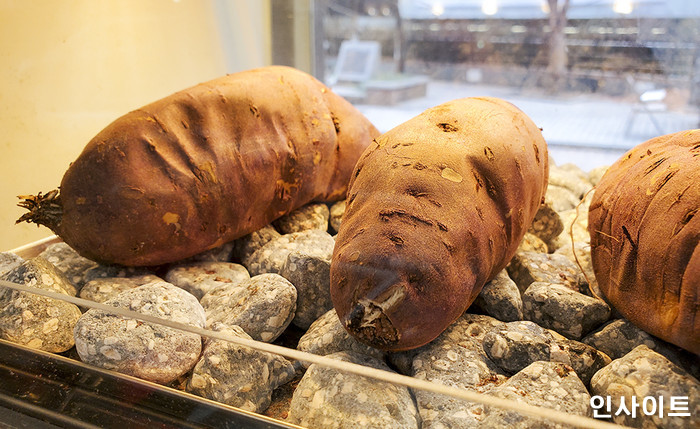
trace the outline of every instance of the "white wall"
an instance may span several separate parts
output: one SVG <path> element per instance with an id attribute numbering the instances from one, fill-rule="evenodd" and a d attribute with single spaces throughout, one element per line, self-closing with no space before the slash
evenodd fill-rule
<path id="1" fill-rule="evenodd" d="M 133 109 L 179 90 L 230 72 L 268 65 L 271 57 L 270 46 L 269 2 L 257 0 L 0 0 L 0 165 L 0 251 L 8 250 L 52 234 L 47 228 L 26 224 L 14 225 L 15 220 L 25 212 L 16 205 L 19 195 L 50 191 L 58 186 L 65 170 L 91 138 L 111 121 Z"/>

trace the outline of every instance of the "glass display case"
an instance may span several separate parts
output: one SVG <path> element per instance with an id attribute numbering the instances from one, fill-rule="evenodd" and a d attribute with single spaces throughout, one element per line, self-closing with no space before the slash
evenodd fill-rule
<path id="1" fill-rule="evenodd" d="M 2 70 L 3 176 L 0 193 L 5 209 L 0 215 L 0 419 L 6 427 L 512 427 L 692 427 L 700 423 L 700 361 L 685 341 L 658 338 L 628 320 L 601 292 L 594 271 L 587 217 L 596 188 L 607 169 L 632 149 L 653 138 L 700 127 L 700 3 L 677 0 L 223 0 L 76 1 L 68 2 L 0 0 Z M 339 240 L 347 240 L 340 228 L 354 196 L 345 193 L 352 171 L 355 181 L 363 166 L 345 172 L 347 179 L 331 199 L 313 198 L 286 209 L 242 235 L 206 245 L 188 257 L 151 264 L 102 264 L 81 256 L 48 228 L 15 221 L 55 193 L 28 194 L 55 189 L 90 140 L 121 117 L 181 90 L 227 75 L 275 65 L 288 66 L 313 76 L 320 86 L 314 102 L 331 92 L 343 98 L 362 119 L 352 123 L 357 136 L 371 135 L 365 145 L 394 151 L 391 132 L 429 109 L 458 99 L 487 97 L 511 104 L 541 132 L 547 160 L 536 159 L 547 175 L 527 228 L 505 226 L 529 208 L 512 209 L 491 238 L 464 238 L 455 247 L 473 246 L 458 263 L 494 257 L 502 236 L 518 236 L 501 268 L 478 280 L 467 309 L 421 347 L 375 347 L 358 330 L 379 338 L 384 308 L 405 296 L 373 296 L 365 301 L 363 313 L 340 320 L 329 291 Z M 223 121 L 240 135 L 242 111 L 258 118 L 272 112 L 277 134 L 284 119 L 300 112 L 307 130 L 328 119 L 330 134 L 346 132 L 334 112 L 289 102 L 268 83 L 246 93 L 247 100 L 264 93 L 270 108 L 251 105 Z M 198 181 L 195 191 L 174 185 L 175 193 L 199 195 L 200 187 L 218 180 L 214 169 L 185 154 L 180 164 L 147 170 L 148 150 L 126 158 L 155 182 L 165 170 L 172 178 L 191 168 Z M 446 234 L 454 225 L 392 208 L 397 198 L 385 198 L 378 217 L 387 226 L 391 217 L 417 231 L 425 225 Z M 197 146 L 220 133 L 196 126 L 211 120 L 209 107 L 183 103 L 182 129 L 193 134 Z M 408 281 L 420 296 L 425 266 L 439 254 L 420 233 L 415 239 L 428 250 L 411 254 Z M 284 202 L 301 187 L 290 173 L 273 184 L 274 190 L 251 189 L 229 205 L 248 205 L 247 194 L 271 195 Z M 392 254 L 379 254 L 380 265 L 368 264 L 372 282 L 404 275 Z M 201 201 L 177 214 L 169 211 L 159 218 L 177 236 Z M 423 199 L 431 186 L 423 182 L 406 190 L 419 208 L 446 204 Z M 385 232 L 366 246 L 381 249 L 387 239 L 395 250 L 407 245 L 407 236 Z M 474 185 L 495 197 L 508 183 L 475 174 Z M 272 163 L 253 157 L 220 177 L 232 178 L 237 171 L 262 170 Z M 688 190 L 683 199 L 691 208 L 679 225 L 697 228 L 695 193 Z M 472 180 L 444 164 L 438 175 L 447 185 Z M 698 233 L 689 236 L 679 258 L 692 267 Z M 380 182 L 393 175 L 395 163 L 360 181 Z M 327 162 L 320 150 L 299 155 L 315 166 Z M 256 135 L 249 139 L 263 151 L 273 137 Z M 524 196 L 532 185 L 516 159 Z M 626 230 L 622 239 L 638 244 L 641 233 Z M 437 312 L 448 312 L 450 292 L 443 294 Z M 456 225 L 478 219 L 458 210 Z M 501 133 L 517 121 L 487 125 Z M 303 144 L 288 137 L 289 150 L 302 152 Z M 700 172 L 696 156 L 681 168 Z M 458 131 L 454 123 L 440 122 L 445 134 Z M 413 170 L 429 169 L 422 158 L 408 166 Z M 88 177 L 81 184 L 113 175 L 111 171 Z M 492 162 L 495 154 L 487 146 L 478 152 Z M 353 235 L 361 235 L 365 225 L 352 223 Z M 277 161 L 288 155 L 273 149 Z"/>

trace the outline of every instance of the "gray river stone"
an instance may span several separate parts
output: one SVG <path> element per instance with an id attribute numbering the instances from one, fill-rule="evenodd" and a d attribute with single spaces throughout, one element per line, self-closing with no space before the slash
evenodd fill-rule
<path id="1" fill-rule="evenodd" d="M 333 307 L 330 294 L 330 259 L 297 251 L 290 252 L 285 263 L 280 270 L 280 274 L 292 283 L 297 290 L 297 299 L 295 315 L 292 323 L 303 329 L 308 329 L 313 322 Z"/>
<path id="2" fill-rule="evenodd" d="M 229 326 L 238 325 L 249 335 L 256 340 L 267 342 L 272 342 L 283 332 L 291 322 L 294 316 L 297 296 L 296 288 L 287 280 L 280 275 L 271 273 L 258 275 L 239 283 L 231 283 L 217 287 L 202 297 L 201 303 L 207 313 L 207 326 L 211 326 L 217 322 L 221 322 Z"/>
<path id="3" fill-rule="evenodd" d="M 203 340 L 199 335 L 154 323 L 145 322 L 97 309 L 91 309 L 81 316 L 74 329 L 76 349 L 82 361 L 93 365 L 127 374 L 158 383 L 165 384 L 172 382 L 192 369 L 199 359 Z M 205 312 L 193 295 L 180 288 L 165 282 L 149 284 L 125 291 L 104 304 L 204 329 L 205 321 Z"/>
<path id="4" fill-rule="evenodd" d="M 0 286 L 0 338 L 33 348 L 56 353 L 67 351 L 74 345 L 73 329 L 81 315 L 80 309 L 72 303 L 27 292 L 18 291 Z M 52 264 L 40 256 L 25 261 L 2 276 L 2 280 L 64 295 L 75 296 L 75 288 L 66 276 Z"/>
<path id="5" fill-rule="evenodd" d="M 621 358 L 639 345 L 644 345 L 664 356 L 675 364 L 685 369 L 697 378 L 700 378 L 700 359 L 692 353 L 649 334 L 625 319 L 616 319 L 607 323 L 585 337 L 581 341 L 605 353 L 613 359 Z"/>
<path id="6" fill-rule="evenodd" d="M 513 376 L 500 386 L 491 391 L 490 395 L 500 398 L 521 402 L 534 406 L 556 410 L 566 414 L 587 417 L 592 416 L 592 410 L 589 404 L 591 395 L 571 367 L 562 363 L 539 361 L 531 364 Z M 485 407 L 483 418 L 477 427 L 482 428 L 517 428 L 521 429 L 530 428 L 534 429 L 545 428 L 567 428 L 571 426 L 526 415 L 517 411 L 494 407 Z"/>
<path id="7" fill-rule="evenodd" d="M 553 331 L 545 329 L 529 321 L 508 322 L 504 327 L 494 329 L 485 335 L 483 343 L 484 349 L 493 362 L 500 366 L 503 370 L 513 374 L 538 361 L 548 361 L 564 363 L 572 367 L 583 382 L 587 385 L 594 374 L 603 367 L 612 361 L 608 356 L 588 345 L 564 337 Z"/>
<path id="8" fill-rule="evenodd" d="M 339 231 L 340 225 L 342 221 L 342 218 L 346 209 L 347 204 L 346 200 L 341 200 L 331 205 L 330 210 L 330 214 L 329 223 L 332 231 L 336 233 Z"/>
<path id="9" fill-rule="evenodd" d="M 313 364 L 307 370 L 294 392 L 287 421 L 310 429 L 319 428 L 402 428 L 411 429 L 420 427 L 420 419 L 409 389 L 403 386 L 349 373 L 342 372 L 335 369 Z M 392 372 L 385 363 L 372 357 L 361 354 L 338 352 L 327 357 Z"/>
<path id="10" fill-rule="evenodd" d="M 609 415 L 615 423 L 632 427 L 647 428 L 700 428 L 700 382 L 683 369 L 677 366 L 663 356 L 644 345 L 641 345 L 596 373 L 591 381 L 591 395 L 600 396 L 603 403 L 610 397 L 610 412 L 603 406 L 597 413 Z M 688 416 L 670 415 L 674 413 L 688 413 Z M 633 397 L 637 399 L 638 407 L 633 406 Z M 636 409 L 636 417 L 631 415 L 633 409 Z M 621 408 L 623 400 L 627 411 Z M 679 399 L 685 404 L 678 404 Z"/>
<path id="11" fill-rule="evenodd" d="M 268 242 L 254 253 L 250 256 L 248 269 L 251 276 L 266 273 L 279 273 L 291 252 L 296 251 L 328 259 L 331 258 L 335 242 L 332 236 L 325 231 L 315 229 L 283 235 Z"/>
<path id="12" fill-rule="evenodd" d="M 165 280 L 175 285 L 184 289 L 200 299 L 207 293 L 218 286 L 240 283 L 250 278 L 250 276 L 246 268 L 242 265 L 230 262 L 204 261 L 202 262 L 192 262 L 174 265 L 169 268 L 165 275 Z"/>
<path id="13" fill-rule="evenodd" d="M 22 264 L 24 261 L 24 259 L 16 254 L 11 252 L 0 252 L 0 276 L 1 276 Z"/>
<path id="14" fill-rule="evenodd" d="M 80 255 L 72 248 L 67 244 L 63 242 L 59 242 L 50 245 L 38 255 L 41 256 L 58 268 L 78 290 L 87 282 L 86 275 L 87 270 L 97 266 L 97 263 Z"/>
<path id="15" fill-rule="evenodd" d="M 316 229 L 324 231 L 328 231 L 329 219 L 329 207 L 324 203 L 312 203 L 301 207 L 279 218 L 273 222 L 273 226 L 282 234 L 288 234 L 308 230 Z"/>
<path id="16" fill-rule="evenodd" d="M 571 339 L 579 340 L 590 331 L 605 323 L 610 315 L 610 307 L 603 301 L 572 290 L 565 286 L 560 284 L 541 282 L 533 282 L 522 296 L 524 316 L 526 320 L 530 320 L 545 328 L 551 329 Z"/>
<path id="17" fill-rule="evenodd" d="M 480 393 L 487 393 L 508 379 L 505 374 L 488 356 L 483 349 L 482 342 L 486 333 L 505 324 L 489 316 L 465 313 L 435 340 L 430 343 L 415 350 L 391 354 L 390 360 L 400 371 L 419 379 Z M 455 428 L 475 426 L 483 415 L 483 404 L 474 403 L 432 392 L 417 389 L 414 393 L 424 429 L 433 428 Z"/>
<path id="18" fill-rule="evenodd" d="M 311 324 L 311 325 L 304 335 L 299 340 L 297 348 L 298 350 L 322 356 L 332 354 L 338 352 L 344 352 L 359 353 L 371 356 L 381 360 L 385 359 L 386 353 L 383 351 L 364 344 L 353 337 L 345 330 L 334 309 L 331 309 Z M 309 363 L 304 362 L 303 365 L 308 367 Z"/>
<path id="19" fill-rule="evenodd" d="M 165 281 L 161 278 L 152 274 L 147 274 L 129 277 L 113 277 L 97 278 L 86 283 L 81 289 L 79 293 L 79 297 L 89 300 L 101 303 L 113 298 L 127 290 L 136 288 L 145 284 Z"/>
<path id="20" fill-rule="evenodd" d="M 473 304 L 487 314 L 499 320 L 509 322 L 523 319 L 523 305 L 520 292 L 515 282 L 511 280 L 505 268 L 492 280 L 487 283 L 482 289 Z"/>
<path id="21" fill-rule="evenodd" d="M 570 289 L 578 292 L 587 290 L 587 284 L 583 275 L 579 267 L 564 255 L 558 254 L 550 254 L 528 251 L 517 253 L 511 261 L 507 269 L 510 276 L 517 285 L 522 294 L 524 293 L 531 284 L 535 282 L 544 282 L 561 284 L 566 286 Z"/>
<path id="22" fill-rule="evenodd" d="M 239 261 L 247 268 L 250 264 L 250 258 L 256 251 L 272 240 L 282 236 L 270 223 L 262 228 L 238 239 L 234 240 L 234 246 L 232 256 L 232 261 Z"/>
<path id="23" fill-rule="evenodd" d="M 274 389 L 292 380 L 295 374 L 292 363 L 280 356 L 218 339 L 206 339 L 202 355 L 186 385 L 188 392 L 242 409 L 259 413 L 264 411 L 270 404 Z M 227 327 L 220 323 L 215 323 L 212 330 L 237 338 L 252 339 L 240 326 Z"/>

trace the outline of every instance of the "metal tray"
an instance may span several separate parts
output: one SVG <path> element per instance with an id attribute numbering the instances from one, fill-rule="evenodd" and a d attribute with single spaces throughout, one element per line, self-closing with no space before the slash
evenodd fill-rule
<path id="1" fill-rule="evenodd" d="M 229 428 L 290 428 L 295 426 L 257 414 L 248 412 L 186 393 L 178 390 L 117 373 L 100 369 L 62 356 L 27 348 L 4 340 L 0 341 L 0 427 L 63 428 L 84 428 L 89 427 L 112 428 L 200 428 L 204 427 Z"/>

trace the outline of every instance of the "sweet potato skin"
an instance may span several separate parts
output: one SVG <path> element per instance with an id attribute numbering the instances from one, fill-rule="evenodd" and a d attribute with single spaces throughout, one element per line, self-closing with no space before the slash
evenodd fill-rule
<path id="1" fill-rule="evenodd" d="M 225 76 L 179 92 L 129 113 L 113 122 L 91 140 L 65 174 L 60 187 L 61 219 L 50 227 L 67 243 L 84 256 L 100 262 L 135 266 L 161 264 L 178 260 L 217 246 L 258 229 L 280 216 L 311 201 L 334 201 L 344 197 L 352 168 L 363 150 L 378 133 L 374 126 L 352 106 L 310 75 L 288 67 L 272 66 Z"/>
<path id="2" fill-rule="evenodd" d="M 631 149 L 610 167 L 597 186 L 589 210 L 588 227 L 591 240 L 592 265 L 599 285 L 605 297 L 623 316 L 645 331 L 700 355 L 700 246 L 700 216 L 696 215 L 700 207 L 700 130 L 690 130 L 653 138 Z"/>
<path id="3" fill-rule="evenodd" d="M 547 147 L 540 131 L 525 114 L 509 103 L 495 98 L 468 98 L 453 101 L 433 108 L 375 139 L 357 163 L 348 193 L 347 206 L 336 241 L 331 268 L 331 294 L 335 309 L 347 330 L 359 340 L 376 347 L 389 350 L 403 350 L 418 347 L 434 339 L 469 306 L 485 283 L 501 271 L 512 257 L 541 203 L 547 186 L 548 166 Z"/>

